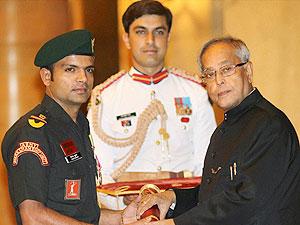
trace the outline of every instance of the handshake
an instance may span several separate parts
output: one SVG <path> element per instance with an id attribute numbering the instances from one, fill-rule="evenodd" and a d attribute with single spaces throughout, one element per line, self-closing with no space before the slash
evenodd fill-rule
<path id="1" fill-rule="evenodd" d="M 175 193 L 171 190 L 168 190 L 160 192 L 155 185 L 145 185 L 141 190 L 141 191 L 137 198 L 132 201 L 123 211 L 122 214 L 121 224 L 140 225 L 149 223 L 155 225 L 162 224 L 160 225 L 175 224 L 170 220 L 164 220 L 165 217 L 171 205 L 171 204 L 175 203 L 176 199 Z"/>
<path id="2" fill-rule="evenodd" d="M 127 207 L 122 212 L 121 224 L 140 225 L 149 223 L 155 225 L 173 225 L 174 223 L 172 219 L 165 220 L 166 215 L 171 205 L 176 202 L 176 196 L 172 188 L 176 188 L 185 189 L 192 188 L 200 184 L 201 180 L 201 177 L 192 177 L 188 178 L 180 178 L 162 179 L 138 181 L 121 182 L 106 184 L 97 187 L 97 191 L 114 196 L 125 196 L 129 198 L 129 196 L 134 196 L 135 198 L 130 200 Z"/>

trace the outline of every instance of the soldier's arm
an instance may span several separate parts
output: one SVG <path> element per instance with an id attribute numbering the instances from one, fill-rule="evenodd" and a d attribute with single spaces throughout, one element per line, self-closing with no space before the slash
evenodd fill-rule
<path id="1" fill-rule="evenodd" d="M 88 223 L 81 222 L 70 217 L 61 214 L 47 207 L 42 203 L 34 200 L 30 200 L 29 199 L 22 201 L 19 206 L 22 223 L 24 225 L 33 225 L 37 224 L 50 225 L 88 225 Z"/>

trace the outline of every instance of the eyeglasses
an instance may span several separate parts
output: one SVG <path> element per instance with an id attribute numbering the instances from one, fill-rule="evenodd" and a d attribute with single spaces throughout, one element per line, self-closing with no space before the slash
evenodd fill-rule
<path id="1" fill-rule="evenodd" d="M 248 61 L 234 65 L 226 65 L 218 69 L 218 71 L 217 70 L 211 70 L 207 69 L 203 71 L 202 80 L 203 78 L 204 82 L 209 82 L 215 80 L 217 73 L 218 72 L 224 77 L 227 77 L 232 75 L 236 73 L 236 68 L 244 65 L 249 62 Z"/>

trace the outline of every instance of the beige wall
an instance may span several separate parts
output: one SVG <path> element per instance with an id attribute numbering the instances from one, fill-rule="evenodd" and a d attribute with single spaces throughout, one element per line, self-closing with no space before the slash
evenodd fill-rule
<path id="1" fill-rule="evenodd" d="M 300 88 L 296 87 L 300 82 L 300 78 L 297 61 L 299 61 L 300 55 L 300 1 L 296 0 L 225 0 L 221 1 L 205 0 L 162 0 L 163 3 L 170 8 L 174 16 L 174 19 L 169 48 L 166 59 L 166 64 L 169 65 L 183 68 L 191 72 L 198 72 L 196 61 L 200 48 L 205 42 L 216 35 L 230 35 L 238 37 L 244 40 L 249 47 L 254 65 L 254 80 L 255 84 L 266 98 L 285 112 L 293 123 L 299 135 L 300 133 L 300 118 L 299 114 L 300 108 Z M 120 38 L 120 67 L 127 69 L 130 63 L 129 55 Z M 119 21 L 121 21 L 121 16 L 130 3 L 135 2 L 132 0 L 118 0 L 119 4 Z M 222 116 L 221 111 L 215 108 L 218 122 L 222 121 Z M 120 37 L 124 30 L 119 26 Z"/>
<path id="2" fill-rule="evenodd" d="M 224 25 L 223 29 L 225 33 L 242 38 L 248 45 L 252 54 L 252 60 L 254 64 L 254 80 L 255 84 L 270 101 L 286 113 L 296 128 L 299 137 L 300 132 L 300 90 L 299 86 L 300 82 L 299 64 L 300 52 L 300 1 L 296 0 L 234 0 L 226 0 L 224 3 Z"/>

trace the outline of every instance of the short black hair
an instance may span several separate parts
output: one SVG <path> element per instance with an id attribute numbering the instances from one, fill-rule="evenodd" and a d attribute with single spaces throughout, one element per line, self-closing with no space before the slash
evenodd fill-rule
<path id="1" fill-rule="evenodd" d="M 53 73 L 54 68 L 54 64 L 49 64 L 51 65 L 44 66 L 40 68 L 40 69 L 44 68 L 48 70 L 52 73 Z"/>
<path id="2" fill-rule="evenodd" d="M 129 6 L 125 12 L 122 17 L 122 21 L 124 29 L 126 33 L 129 33 L 129 29 L 130 25 L 134 22 L 134 20 L 144 15 L 156 15 L 165 16 L 168 27 L 168 32 L 170 32 L 172 25 L 172 14 L 170 10 L 159 2 L 154 0 L 142 0 L 135 2 Z"/>

